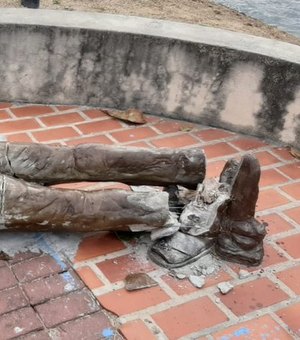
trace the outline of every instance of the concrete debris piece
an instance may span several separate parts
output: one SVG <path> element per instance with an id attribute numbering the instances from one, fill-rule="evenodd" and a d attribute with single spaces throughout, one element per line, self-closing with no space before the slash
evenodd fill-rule
<path id="1" fill-rule="evenodd" d="M 200 270 L 201 274 L 203 275 L 207 275 L 206 270 L 206 268 L 204 268 Z M 198 270 L 199 271 L 197 268 L 196 271 Z"/>
<path id="2" fill-rule="evenodd" d="M 143 289 L 153 287 L 158 285 L 159 284 L 148 275 L 149 274 L 143 273 L 133 273 L 135 274 L 130 274 L 126 276 L 125 281 L 125 289 L 129 291 L 131 291 Z"/>
<path id="3" fill-rule="evenodd" d="M 179 273 L 175 273 L 175 277 L 180 280 L 182 280 L 186 278 L 187 276 L 185 274 Z"/>
<path id="4" fill-rule="evenodd" d="M 202 270 L 202 274 L 205 275 L 210 275 L 215 272 L 216 268 L 213 266 L 208 266 L 210 267 L 204 268 Z"/>
<path id="5" fill-rule="evenodd" d="M 193 275 L 197 275 L 195 276 L 201 275 L 205 275 L 201 272 L 203 271 L 198 269 L 200 268 L 194 268 L 196 267 L 192 268 L 192 271 Z"/>
<path id="6" fill-rule="evenodd" d="M 221 293 L 224 295 L 230 292 L 234 287 L 233 285 L 228 282 L 222 282 L 217 285 L 217 286 Z"/>
<path id="7" fill-rule="evenodd" d="M 230 197 L 228 192 L 224 190 L 222 184 L 215 179 L 206 179 L 203 183 L 198 185 L 195 198 L 193 201 L 186 205 L 179 219 L 179 220 L 182 225 L 181 230 L 193 236 L 210 235 L 215 235 L 218 231 L 218 226 L 216 222 L 220 210 L 229 199 Z"/>
<path id="8" fill-rule="evenodd" d="M 205 179 L 205 183 L 199 184 L 199 189 L 197 197 L 196 195 L 196 199 L 200 204 L 202 203 L 211 204 L 216 201 L 219 195 L 219 190 L 220 184 L 215 178 Z"/>
<path id="9" fill-rule="evenodd" d="M 195 287 L 200 289 L 201 288 L 205 285 L 205 278 L 204 276 L 200 276 L 190 275 L 189 278 L 189 280 Z"/>
<path id="10" fill-rule="evenodd" d="M 238 274 L 240 279 L 244 279 L 247 278 L 252 274 L 250 273 L 246 270 L 241 269 Z"/>

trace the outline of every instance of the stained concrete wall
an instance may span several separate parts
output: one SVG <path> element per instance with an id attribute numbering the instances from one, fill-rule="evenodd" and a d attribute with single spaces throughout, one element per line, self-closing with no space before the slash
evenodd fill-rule
<path id="1" fill-rule="evenodd" d="M 17 9 L 1 9 L 0 18 L 0 100 L 42 103 L 75 104 L 121 108 L 136 107 L 149 113 L 184 119 L 264 137 L 300 148 L 300 47 L 286 43 L 200 26 L 133 17 L 127 17 L 90 13 Z"/>

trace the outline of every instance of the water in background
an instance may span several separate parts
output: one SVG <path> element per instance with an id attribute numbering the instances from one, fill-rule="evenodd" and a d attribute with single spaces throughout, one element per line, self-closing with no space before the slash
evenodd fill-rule
<path id="1" fill-rule="evenodd" d="M 247 15 L 260 20 L 272 26 L 276 26 L 280 29 L 296 36 L 300 37 L 300 0 L 213 0 L 217 3 L 222 4 L 237 10 L 246 14 Z"/>

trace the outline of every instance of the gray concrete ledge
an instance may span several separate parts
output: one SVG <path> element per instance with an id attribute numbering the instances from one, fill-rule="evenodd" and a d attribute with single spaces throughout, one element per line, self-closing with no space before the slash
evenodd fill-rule
<path id="1" fill-rule="evenodd" d="M 0 100 L 101 106 L 125 108 L 138 107 L 150 113 L 199 122 L 267 138 L 300 148 L 300 46 L 208 27 L 143 18 L 93 13 L 21 9 L 0 9 Z"/>
<path id="2" fill-rule="evenodd" d="M 82 12 L 47 10 L 37 10 L 34 14 L 31 9 L 1 9 L 0 18 L 0 24 L 13 24 L 26 25 L 49 26 L 88 29 L 103 31 L 119 32 L 175 39 L 239 50 L 245 52 L 259 54 L 279 59 L 287 60 L 291 62 L 300 63 L 300 59 L 299 46 L 283 42 L 220 29 L 209 27 L 162 20 L 158 20 L 139 17 L 105 14 L 90 12 Z"/>

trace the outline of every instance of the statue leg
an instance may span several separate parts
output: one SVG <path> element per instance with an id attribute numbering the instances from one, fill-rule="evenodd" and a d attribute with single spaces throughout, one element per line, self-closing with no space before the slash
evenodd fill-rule
<path id="1" fill-rule="evenodd" d="M 0 200 L 1 218 L 0 229 L 6 230 L 35 231 L 93 231 L 148 228 L 153 229 L 164 226 L 169 218 L 168 194 L 164 192 L 131 192 L 123 190 L 95 191 L 86 191 L 56 189 L 30 183 L 7 176 L 1 174 L 0 179 L 1 195 Z"/>
<path id="2" fill-rule="evenodd" d="M 148 149 L 104 146 L 97 144 L 84 144 L 73 147 L 57 147 L 40 144 L 0 143 L 0 173 L 28 181 L 47 185 L 70 182 L 89 181 L 113 181 L 136 185 L 157 185 L 164 186 L 178 184 L 190 188 L 196 188 L 197 184 L 202 182 L 205 176 L 205 156 L 202 150 L 198 148 L 194 148 L 182 150 L 164 149 Z"/>

